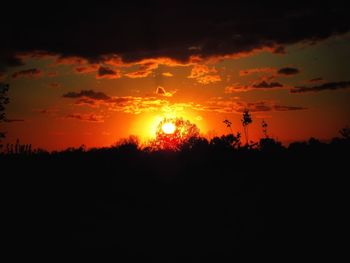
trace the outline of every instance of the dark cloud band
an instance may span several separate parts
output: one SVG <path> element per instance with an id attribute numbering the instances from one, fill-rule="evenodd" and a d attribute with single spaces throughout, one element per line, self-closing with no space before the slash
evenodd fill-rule
<path id="1" fill-rule="evenodd" d="M 231 54 L 237 54 L 267 47 L 281 53 L 283 46 L 303 41 L 314 42 L 327 38 L 335 34 L 341 34 L 349 31 L 350 19 L 345 1 L 335 1 L 328 3 L 324 1 L 291 4 L 274 1 L 255 2 L 241 1 L 217 1 L 213 4 L 203 2 L 199 5 L 193 2 L 175 1 L 153 1 L 141 4 L 130 2 L 87 3 L 74 5 L 71 1 L 68 5 L 61 1 L 57 4 L 53 4 L 54 8 L 46 8 L 42 5 L 31 1 L 21 3 L 21 9 L 12 2 L 2 4 L 3 11 L 0 21 L 3 29 L 1 35 L 0 50 L 7 50 L 1 54 L 6 54 L 6 61 L 1 59 L 0 68 L 21 63 L 9 54 L 28 51 L 41 50 L 58 54 L 64 57 L 71 56 L 83 57 L 91 61 L 99 61 L 103 55 L 116 54 L 121 56 L 123 60 L 131 62 L 146 58 L 159 57 L 168 57 L 181 61 L 187 61 L 192 54 L 204 57 L 219 56 Z"/>

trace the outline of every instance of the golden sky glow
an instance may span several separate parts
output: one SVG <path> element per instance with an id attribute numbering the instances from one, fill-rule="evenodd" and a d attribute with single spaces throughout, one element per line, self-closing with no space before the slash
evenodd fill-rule
<path id="1" fill-rule="evenodd" d="M 223 119 L 231 119 L 233 131 L 242 132 L 241 117 L 243 109 L 250 109 L 252 113 L 251 138 L 255 140 L 262 136 L 261 122 L 264 118 L 269 124 L 269 134 L 285 142 L 306 139 L 311 136 L 327 139 L 337 135 L 337 131 L 348 123 L 350 110 L 348 101 L 350 97 L 347 89 L 314 92 L 292 93 L 293 88 L 300 86 L 321 86 L 329 81 L 347 85 L 350 68 L 345 66 L 350 56 L 349 50 L 346 45 L 349 36 L 333 38 L 313 46 L 304 47 L 299 44 L 288 47 L 286 55 L 274 54 L 267 50 L 238 57 L 202 60 L 194 57 L 190 62 L 179 62 L 166 57 L 140 60 L 134 63 L 126 63 L 116 56 L 106 59 L 103 64 L 91 64 L 86 60 L 78 57 L 62 58 L 52 55 L 29 53 L 20 55 L 24 62 L 23 66 L 12 69 L 2 76 L 2 81 L 10 83 L 10 94 L 11 102 L 8 106 L 8 118 L 18 120 L 5 124 L 8 132 L 7 142 L 14 142 L 18 137 L 24 142 L 32 143 L 36 146 L 49 149 L 59 149 L 84 144 L 89 147 L 110 145 L 120 139 L 133 135 L 139 136 L 144 143 L 154 138 L 158 123 L 165 118 L 182 118 L 196 124 L 203 136 L 210 137 L 230 132 L 223 123 Z M 331 58 L 328 54 L 331 46 L 333 53 Z M 165 129 L 170 131 L 170 126 Z"/>

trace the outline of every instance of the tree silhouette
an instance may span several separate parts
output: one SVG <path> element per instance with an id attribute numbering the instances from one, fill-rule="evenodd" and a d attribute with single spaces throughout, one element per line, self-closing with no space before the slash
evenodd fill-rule
<path id="1" fill-rule="evenodd" d="M 6 106 L 9 102 L 9 99 L 7 93 L 9 89 L 9 85 L 7 84 L 0 83 L 0 123 L 6 121 L 5 110 L 5 104 Z M 1 140 L 5 138 L 5 132 L 0 131 L 0 148 L 2 148 Z"/>
<path id="2" fill-rule="evenodd" d="M 157 150 L 161 149 L 172 150 L 179 150 L 182 144 L 186 143 L 191 138 L 195 137 L 199 137 L 200 132 L 198 127 L 194 124 L 189 121 L 182 118 L 164 118 L 158 125 L 156 133 L 156 138 L 151 144 L 151 148 Z M 169 122 L 174 124 L 176 128 L 173 134 L 167 134 L 163 132 L 162 127 L 164 123 L 169 123 Z"/>
<path id="3" fill-rule="evenodd" d="M 246 145 L 250 144 L 249 143 L 248 134 L 248 127 L 252 122 L 251 113 L 250 115 L 249 110 L 245 110 L 243 113 L 242 119 L 241 120 L 244 130 L 246 141 Z"/>

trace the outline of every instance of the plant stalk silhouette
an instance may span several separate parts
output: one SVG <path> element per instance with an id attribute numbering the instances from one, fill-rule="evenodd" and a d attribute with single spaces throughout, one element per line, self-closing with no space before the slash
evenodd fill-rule
<path id="1" fill-rule="evenodd" d="M 249 110 L 245 110 L 243 113 L 242 119 L 241 120 L 244 130 L 246 141 L 246 145 L 249 145 L 248 130 L 249 125 L 252 123 L 251 113 L 250 115 Z"/>

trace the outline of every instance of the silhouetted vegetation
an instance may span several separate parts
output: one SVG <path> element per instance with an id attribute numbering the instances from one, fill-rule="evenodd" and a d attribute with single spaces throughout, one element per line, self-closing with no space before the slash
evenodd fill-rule
<path id="1" fill-rule="evenodd" d="M 350 138 L 350 128 L 348 127 L 346 127 L 342 129 L 338 132 L 344 137 L 344 138 L 349 140 Z"/>
<path id="2" fill-rule="evenodd" d="M 199 137 L 200 132 L 197 126 L 189 121 L 182 118 L 164 118 L 158 125 L 156 133 L 156 138 L 152 141 L 148 143 L 148 148 L 152 150 L 173 150 L 175 151 L 180 149 L 182 145 L 188 142 L 192 138 Z M 163 130 L 163 125 L 167 123 L 172 123 L 174 126 L 174 132 L 170 134 L 165 133 Z"/>
<path id="3" fill-rule="evenodd" d="M 249 129 L 248 131 L 249 126 L 252 122 L 252 118 L 250 112 L 249 114 L 249 110 L 245 110 L 243 113 L 242 119 L 241 120 L 244 130 L 244 132 L 246 140 L 246 144 L 248 147 L 249 143 L 248 133 Z"/>
<path id="4" fill-rule="evenodd" d="M 259 142 L 248 142 L 248 126 L 253 120 L 247 110 L 243 115 L 242 122 L 245 134 L 246 144 L 242 146 L 240 133 L 233 133 L 231 120 L 223 121 L 231 133 L 207 140 L 199 135 L 199 129 L 195 125 L 181 119 L 175 119 L 177 130 L 170 135 L 161 132 L 161 123 L 158 128 L 157 140 L 145 146 L 134 136 L 119 141 L 110 147 L 88 149 L 83 145 L 61 151 L 48 152 L 42 149 L 33 149 L 31 144 L 21 144 L 19 140 L 12 144 L 8 144 L 0 154 L 0 164 L 7 209 L 4 213 L 8 219 L 6 226 L 12 231 L 8 242 L 20 247 L 47 249 L 52 247 L 66 248 L 113 248 L 118 257 L 137 262 L 183 262 L 184 258 L 197 262 L 232 262 L 237 253 L 265 253 L 270 250 L 282 252 L 297 247 L 309 249 L 309 242 L 316 244 L 324 234 L 324 225 L 333 222 L 325 215 L 345 207 L 341 194 L 348 190 L 342 190 L 344 174 L 348 171 L 348 157 L 350 149 L 349 127 L 342 129 L 339 136 L 327 144 L 311 137 L 308 141 L 292 143 L 287 147 L 267 134 L 267 122 L 262 122 L 263 136 Z"/>
<path id="5" fill-rule="evenodd" d="M 88 149 L 83 146 L 62 151 L 48 152 L 17 143 L 0 156 L 3 182 L 6 187 L 5 196 L 9 196 L 8 204 L 13 241 L 29 247 L 111 247 L 121 256 L 164 262 L 181 262 L 181 256 L 190 257 L 200 262 L 209 260 L 211 256 L 218 260 L 222 257 L 232 259 L 237 252 L 258 253 L 274 248 L 280 251 L 293 246 L 308 246 L 307 236 L 318 237 L 325 222 L 325 213 L 341 204 L 337 196 L 344 172 L 348 170 L 349 137 L 336 138 L 329 143 L 323 143 L 313 138 L 306 142 L 293 143 L 286 147 L 279 142 L 266 136 L 254 147 L 241 147 L 240 133 L 225 135 L 208 140 L 198 136 L 189 138 L 175 151 L 142 147 L 135 136 L 122 140 L 111 147 Z"/>
<path id="6" fill-rule="evenodd" d="M 9 98 L 7 94 L 7 93 L 9 89 L 9 85 L 7 84 L 0 83 L 0 126 L 2 122 L 6 121 L 5 110 L 6 105 L 9 103 Z M 0 130 L 0 152 L 3 146 L 1 142 L 5 137 L 5 132 Z"/>
<path id="7" fill-rule="evenodd" d="M 268 138 L 268 134 L 267 131 L 268 125 L 266 121 L 264 120 L 262 120 L 261 127 L 262 125 L 262 130 L 265 137 L 266 138 Z"/>

